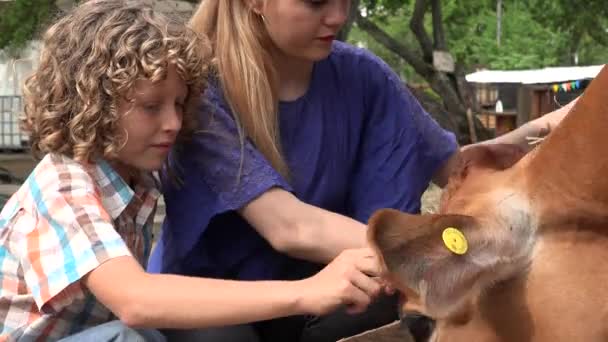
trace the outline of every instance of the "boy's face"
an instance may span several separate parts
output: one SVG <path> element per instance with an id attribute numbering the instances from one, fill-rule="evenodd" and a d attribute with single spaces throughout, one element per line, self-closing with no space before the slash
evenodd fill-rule
<path id="1" fill-rule="evenodd" d="M 151 171 L 160 169 L 166 159 L 182 125 L 184 106 L 188 91 L 187 87 L 176 71 L 175 66 L 171 65 L 168 70 L 166 79 L 154 84 L 150 81 L 142 80 L 137 82 L 133 91 L 129 96 L 133 101 L 122 100 L 119 104 L 118 111 L 121 117 L 118 129 L 127 133 L 127 142 L 118 154 L 119 163 L 124 165 L 118 166 L 118 171 L 124 177 L 123 170 L 124 166 L 140 170 Z"/>

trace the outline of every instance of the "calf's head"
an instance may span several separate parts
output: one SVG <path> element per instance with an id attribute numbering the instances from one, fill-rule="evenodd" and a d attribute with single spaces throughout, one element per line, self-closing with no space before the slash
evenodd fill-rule
<path id="1" fill-rule="evenodd" d="M 535 239 L 535 218 L 531 213 L 527 199 L 520 191 L 523 181 L 517 165 L 524 152 L 515 146 L 505 145 L 474 146 L 461 153 L 456 173 L 452 175 L 442 197 L 438 214 L 412 215 L 389 209 L 378 210 L 369 220 L 368 241 L 381 257 L 385 267 L 386 277 L 407 296 L 406 311 L 417 311 L 435 318 L 443 318 L 464 312 L 488 285 L 509 277 L 529 264 Z"/>

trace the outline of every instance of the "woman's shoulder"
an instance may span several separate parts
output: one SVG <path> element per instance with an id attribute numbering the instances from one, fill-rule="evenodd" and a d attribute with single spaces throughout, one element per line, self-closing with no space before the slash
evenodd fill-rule
<path id="1" fill-rule="evenodd" d="M 342 41 L 335 41 L 332 46 L 332 51 L 328 58 L 328 60 L 345 67 L 357 68 L 358 73 L 362 71 L 361 68 L 365 70 L 375 71 L 392 72 L 392 70 L 388 64 L 379 57 L 369 50 L 363 47 L 359 47 Z"/>
<path id="2" fill-rule="evenodd" d="M 210 104 L 219 105 L 224 107 L 226 103 L 224 96 L 222 87 L 218 75 L 210 74 L 206 82 L 206 86 L 201 95 L 203 104 Z"/>
<path id="3" fill-rule="evenodd" d="M 402 82 L 399 77 L 387 63 L 368 49 L 339 41 L 334 41 L 331 54 L 328 56 L 327 61 L 336 72 L 346 78 L 348 82 L 363 82 L 368 87 L 386 86 L 388 83 L 401 88 Z"/>
<path id="4" fill-rule="evenodd" d="M 232 111 L 230 106 L 225 96 L 223 88 L 217 76 L 210 76 L 208 80 L 205 88 L 200 95 L 198 111 L 198 120 L 200 125 L 205 126 L 210 124 L 210 120 L 215 122 L 218 124 L 217 120 L 220 120 L 224 124 L 232 125 L 231 121 L 233 120 Z"/>
<path id="5" fill-rule="evenodd" d="M 332 47 L 332 51 L 327 60 L 326 74 L 333 75 L 332 78 L 342 85 L 347 85 L 351 92 L 355 92 L 363 99 L 371 99 L 386 93 L 387 91 L 401 93 L 404 89 L 405 84 L 401 79 L 388 64 L 370 50 L 347 43 L 336 41 Z"/>

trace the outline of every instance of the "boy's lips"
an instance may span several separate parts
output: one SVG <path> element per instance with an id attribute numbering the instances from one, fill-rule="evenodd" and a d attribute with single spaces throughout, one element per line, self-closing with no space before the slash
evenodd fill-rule
<path id="1" fill-rule="evenodd" d="M 163 142 L 165 143 L 160 143 L 151 145 L 152 147 L 162 149 L 169 149 L 173 146 L 173 142 Z"/>

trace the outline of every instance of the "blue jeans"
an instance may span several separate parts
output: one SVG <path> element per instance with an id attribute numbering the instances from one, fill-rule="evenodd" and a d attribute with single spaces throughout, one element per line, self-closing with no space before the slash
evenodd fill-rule
<path id="1" fill-rule="evenodd" d="M 152 329 L 134 329 L 128 327 L 118 320 L 116 320 L 84 330 L 78 333 L 59 340 L 58 342 L 111 342 L 166 342 L 165 338 L 159 331 Z"/>
<path id="2" fill-rule="evenodd" d="M 330 314 L 318 317 L 302 316 L 291 316 L 250 324 L 203 329 L 181 330 L 162 330 L 169 342 L 292 342 L 334 342 L 393 322 L 398 320 L 398 309 L 397 302 L 398 296 L 382 296 L 372 303 L 364 313 L 358 314 L 349 314 L 342 310 L 337 310 Z"/>

